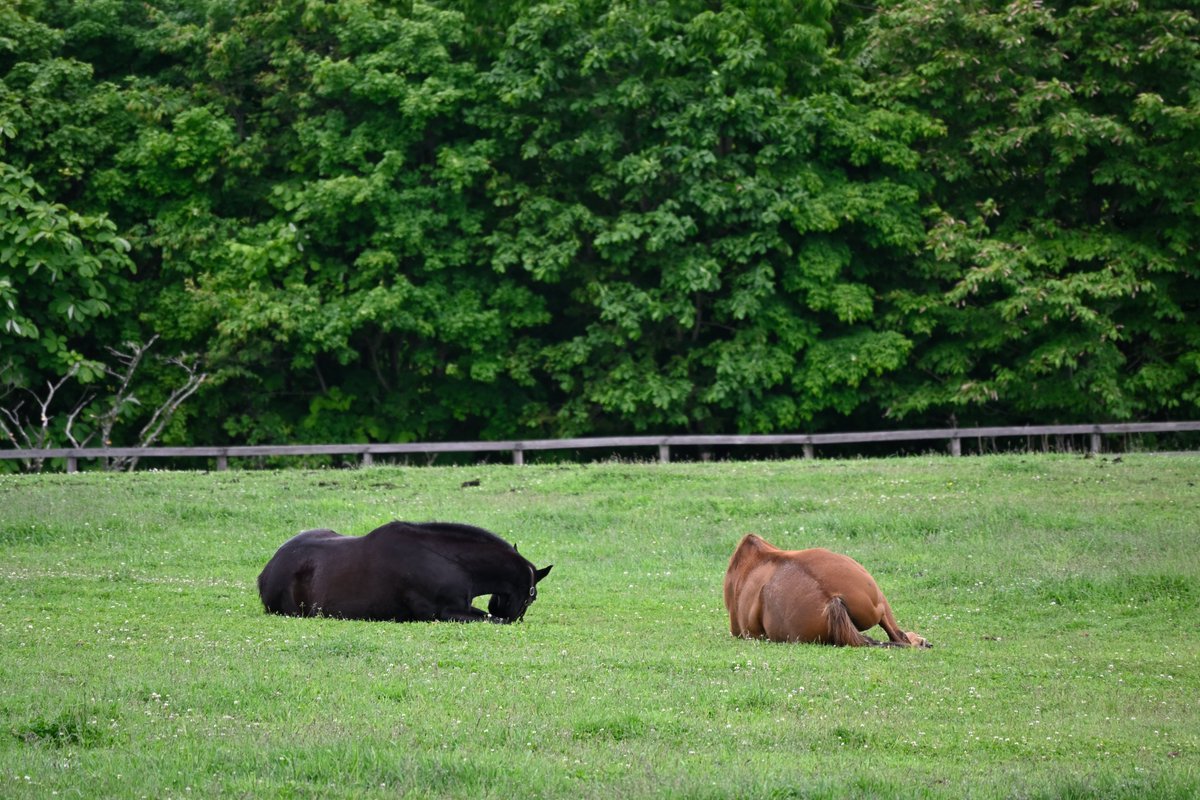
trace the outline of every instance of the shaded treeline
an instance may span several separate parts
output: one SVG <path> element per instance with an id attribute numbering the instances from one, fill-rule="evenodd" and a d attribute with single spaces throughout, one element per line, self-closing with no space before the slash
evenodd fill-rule
<path id="1" fill-rule="evenodd" d="M 18 444 L 155 440 L 190 444 L 486 438 L 648 432 L 750 433 L 958 424 L 1192 418 L 1200 411 L 1200 22 L 1191 3 L 887 1 L 872 9 L 826 2 L 385 2 L 365 0 L 15 0 L 0 8 L 0 388 L 5 435 Z M 158 433 L 146 433 L 154 411 L 176 412 Z"/>

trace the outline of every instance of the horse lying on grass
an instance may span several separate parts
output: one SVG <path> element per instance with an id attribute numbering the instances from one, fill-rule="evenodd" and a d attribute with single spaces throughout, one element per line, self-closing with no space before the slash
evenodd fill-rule
<path id="1" fill-rule="evenodd" d="M 520 620 L 537 595 L 536 584 L 548 575 L 552 565 L 540 570 L 518 553 L 515 547 L 489 531 L 466 525 L 447 523 L 410 523 L 390 522 L 363 536 L 351 538 L 326 529 L 304 531 L 283 544 L 267 564 L 257 580 L 261 598 L 266 612 L 294 616 L 323 616 L 382 621 L 486 621 L 506 624 Z M 472 606 L 474 597 L 490 594 L 487 613 Z"/>
<path id="2" fill-rule="evenodd" d="M 904 646 L 931 647 L 925 639 L 914 633 L 902 631 L 897 624 L 890 606 L 870 574 L 855 559 L 820 548 L 792 551 L 780 550 L 753 533 L 742 539 L 731 558 L 724 582 L 724 597 L 733 636 L 748 638 L 765 638 L 773 641 L 823 643 L 841 646 Z M 888 633 L 889 641 L 879 642 L 860 632 L 879 624 Z"/>

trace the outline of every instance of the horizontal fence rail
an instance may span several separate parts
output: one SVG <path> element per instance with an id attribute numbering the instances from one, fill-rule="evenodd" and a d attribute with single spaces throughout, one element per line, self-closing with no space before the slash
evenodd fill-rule
<path id="1" fill-rule="evenodd" d="M 1089 453 L 1101 452 L 1102 436 L 1137 433 L 1171 433 L 1200 431 L 1200 422 L 1146 422 L 1142 423 L 1087 424 L 931 429 L 815 434 L 693 435 L 637 436 L 462 442 L 379 443 L 222 446 L 0 449 L 0 459 L 65 459 L 67 472 L 77 472 L 79 459 L 136 458 L 215 458 L 218 471 L 228 469 L 228 458 L 251 458 L 272 456 L 357 455 L 364 466 L 370 465 L 376 455 L 511 452 L 514 465 L 523 465 L 526 451 L 657 447 L 659 462 L 669 462 L 671 447 L 791 445 L 801 447 L 805 458 L 813 458 L 816 446 L 873 443 L 897 443 L 936 440 L 946 441 L 951 455 L 960 456 L 962 439 L 982 439 L 1057 436 L 1090 436 Z"/>

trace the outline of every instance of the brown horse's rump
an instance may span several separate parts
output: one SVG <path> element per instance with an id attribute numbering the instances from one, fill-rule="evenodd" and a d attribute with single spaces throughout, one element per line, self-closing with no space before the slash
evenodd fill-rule
<path id="1" fill-rule="evenodd" d="M 855 559 L 820 548 L 795 551 L 780 550 L 753 533 L 742 539 L 731 558 L 724 581 L 724 597 L 733 635 L 748 638 L 765 638 L 773 641 L 823 643 L 843 646 L 888 645 L 929 647 L 928 643 L 917 634 L 903 632 L 897 624 L 890 606 L 870 574 Z M 888 641 L 880 643 L 861 633 L 876 625 L 880 626 L 888 633 Z"/>

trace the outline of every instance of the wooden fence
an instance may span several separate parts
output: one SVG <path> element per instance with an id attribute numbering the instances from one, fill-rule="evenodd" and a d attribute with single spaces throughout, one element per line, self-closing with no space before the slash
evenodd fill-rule
<path id="1" fill-rule="evenodd" d="M 227 469 L 229 458 L 256 458 L 274 456 L 357 455 L 364 467 L 372 464 L 374 457 L 409 454 L 511 452 L 514 465 L 523 465 L 525 452 L 553 450 L 657 448 L 659 462 L 670 462 L 671 447 L 801 446 L 804 457 L 812 459 L 818 446 L 855 444 L 945 441 L 951 455 L 961 455 L 963 439 L 985 439 L 1089 436 L 1089 453 L 1101 453 L 1103 436 L 1139 433 L 1175 433 L 1200 431 L 1200 422 L 1129 423 L 933 429 L 816 434 L 700 435 L 639 436 L 469 442 L 372 443 L 229 446 L 0 449 L 0 459 L 65 459 L 67 472 L 76 472 L 80 459 L 133 458 L 215 458 L 217 470 Z"/>

